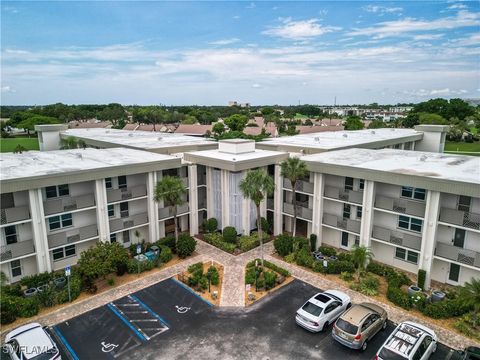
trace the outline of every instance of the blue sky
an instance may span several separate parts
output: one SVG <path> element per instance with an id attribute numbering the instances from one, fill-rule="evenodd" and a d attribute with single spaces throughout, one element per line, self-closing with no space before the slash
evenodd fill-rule
<path id="1" fill-rule="evenodd" d="M 478 1 L 405 1 L 401 2 L 339 1 L 292 2 L 250 1 L 239 2 L 221 1 L 211 2 L 49 1 L 45 2 L 3 1 L 1 5 L 1 104 L 93 103 L 221 105 L 233 100 L 255 104 L 295 104 L 302 103 L 331 104 L 337 97 L 337 103 L 382 103 L 415 102 L 434 97 L 480 98 L 480 6 Z"/>

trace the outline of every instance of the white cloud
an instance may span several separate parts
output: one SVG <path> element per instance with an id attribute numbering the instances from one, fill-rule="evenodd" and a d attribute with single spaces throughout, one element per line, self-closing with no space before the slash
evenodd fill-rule
<path id="1" fill-rule="evenodd" d="M 234 15 L 236 16 L 231 17 L 236 20 L 240 19 L 240 16 L 238 15 Z"/>
<path id="2" fill-rule="evenodd" d="M 461 10 L 454 16 L 441 18 L 429 21 L 412 18 L 407 18 L 394 21 L 381 22 L 376 26 L 353 30 L 347 35 L 352 36 L 357 36 L 361 35 L 368 36 L 372 36 L 376 38 L 381 38 L 402 35 L 402 34 L 423 31 L 428 31 L 452 29 L 467 27 L 474 27 L 480 25 L 480 13 L 473 13 L 465 10 Z"/>
<path id="3" fill-rule="evenodd" d="M 399 13 L 403 11 L 403 8 L 399 7 L 390 7 L 375 5 L 368 5 L 362 8 L 367 12 L 383 14 L 390 13 Z"/>
<path id="4" fill-rule="evenodd" d="M 430 89 L 432 90 L 424 89 L 412 90 L 408 91 L 404 91 L 404 94 L 412 96 L 426 97 L 435 96 L 437 97 L 442 96 L 454 96 L 463 95 L 468 93 L 468 91 L 464 89 L 458 89 L 442 88 L 440 89 Z"/>
<path id="5" fill-rule="evenodd" d="M 3 6 L 2 9 L 3 11 L 11 14 L 15 14 L 19 13 L 19 10 L 16 8 L 12 6 Z"/>
<path id="6" fill-rule="evenodd" d="M 251 3 L 244 8 L 249 9 L 254 9 L 256 6 L 257 5 L 253 2 L 249 2 Z"/>
<path id="7" fill-rule="evenodd" d="M 2 86 L 1 88 L 1 92 L 4 93 L 14 93 L 17 91 L 13 89 L 9 86 Z"/>
<path id="8" fill-rule="evenodd" d="M 451 5 L 447 8 L 450 9 L 465 9 L 468 7 L 464 4 L 458 3 Z"/>
<path id="9" fill-rule="evenodd" d="M 307 20 L 293 21 L 290 17 L 285 19 L 281 19 L 282 25 L 268 29 L 262 32 L 262 34 L 292 40 L 305 40 L 309 38 L 313 38 L 333 31 L 339 30 L 342 28 L 330 26 L 323 26 L 319 24 L 319 20 L 314 18 Z"/>
<path id="10" fill-rule="evenodd" d="M 252 84 L 252 88 L 258 88 L 256 89 L 263 87 L 259 84 L 257 83 L 253 83 L 255 84 Z"/>
<path id="11" fill-rule="evenodd" d="M 451 40 L 451 44 L 452 43 L 458 46 L 473 46 L 471 45 L 478 46 L 480 43 L 480 34 L 478 33 L 473 33 L 475 34 L 470 34 L 468 37 Z"/>
<path id="12" fill-rule="evenodd" d="M 416 41 L 427 40 L 434 40 L 442 38 L 445 35 L 443 34 L 421 34 L 420 35 L 416 35 L 412 38 Z"/>
<path id="13" fill-rule="evenodd" d="M 223 39 L 210 42 L 207 43 L 210 45 L 217 45 L 221 46 L 225 45 L 229 45 L 240 42 L 241 40 L 237 38 L 231 38 L 227 39 Z"/>

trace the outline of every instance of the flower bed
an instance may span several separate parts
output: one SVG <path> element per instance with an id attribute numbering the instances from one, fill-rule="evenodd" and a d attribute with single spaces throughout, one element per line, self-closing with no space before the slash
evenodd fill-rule
<path id="1" fill-rule="evenodd" d="M 212 261 L 212 262 L 203 263 L 199 262 L 192 265 L 185 272 L 178 274 L 176 278 L 183 283 L 193 289 L 196 293 L 209 302 L 219 307 L 220 302 L 223 277 L 223 266 Z"/>
<path id="2" fill-rule="evenodd" d="M 256 232 L 252 232 L 251 235 L 234 236 L 233 238 L 230 234 L 226 236 L 219 232 L 214 232 L 212 233 L 207 233 L 203 234 L 203 240 L 208 243 L 222 250 L 231 254 L 237 255 L 244 252 L 254 249 L 260 245 L 260 241 Z M 271 241 L 271 237 L 267 234 L 263 232 L 263 240 L 264 244 Z M 226 241 L 227 238 L 230 241 Z"/>

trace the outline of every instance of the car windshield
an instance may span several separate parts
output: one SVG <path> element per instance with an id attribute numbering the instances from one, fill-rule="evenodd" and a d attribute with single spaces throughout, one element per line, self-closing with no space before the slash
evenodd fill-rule
<path id="1" fill-rule="evenodd" d="M 301 309 L 315 316 L 319 316 L 322 313 L 323 309 L 323 308 L 316 305 L 308 301 Z"/>
<path id="2" fill-rule="evenodd" d="M 403 360 L 407 359 L 405 357 L 394 352 L 386 348 L 382 348 L 382 349 L 379 354 L 379 357 L 383 360 Z"/>
<path id="3" fill-rule="evenodd" d="M 357 334 L 358 328 L 358 327 L 340 318 L 339 318 L 336 323 L 337 328 L 338 328 L 345 332 L 354 335 L 352 334 Z"/>

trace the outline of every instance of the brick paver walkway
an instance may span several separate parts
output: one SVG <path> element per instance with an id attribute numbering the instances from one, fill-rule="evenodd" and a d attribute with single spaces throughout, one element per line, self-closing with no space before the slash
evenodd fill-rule
<path id="1" fill-rule="evenodd" d="M 62 322 L 98 307 L 109 303 L 115 300 L 169 278 L 186 270 L 189 265 L 198 262 L 214 261 L 224 266 L 224 275 L 220 307 L 243 307 L 245 297 L 244 274 L 246 264 L 256 258 L 260 258 L 261 250 L 257 248 L 237 256 L 231 255 L 198 239 L 196 255 L 180 263 L 97 295 L 61 308 L 48 314 L 28 319 L 28 322 L 36 321 L 46 325 L 52 325 Z M 264 245 L 265 259 L 287 269 L 296 278 L 321 289 L 328 289 L 333 288 L 343 291 L 349 295 L 354 303 L 363 302 L 370 302 L 378 304 L 387 310 L 389 318 L 396 323 L 408 320 L 424 323 L 436 332 L 441 342 L 453 348 L 461 348 L 472 345 L 480 346 L 480 343 L 462 336 L 452 331 L 414 317 L 409 312 L 358 293 L 325 278 L 319 274 L 310 272 L 272 256 L 273 252 L 273 241 Z M 3 326 L 1 332 L 2 338 L 11 327 Z"/>

